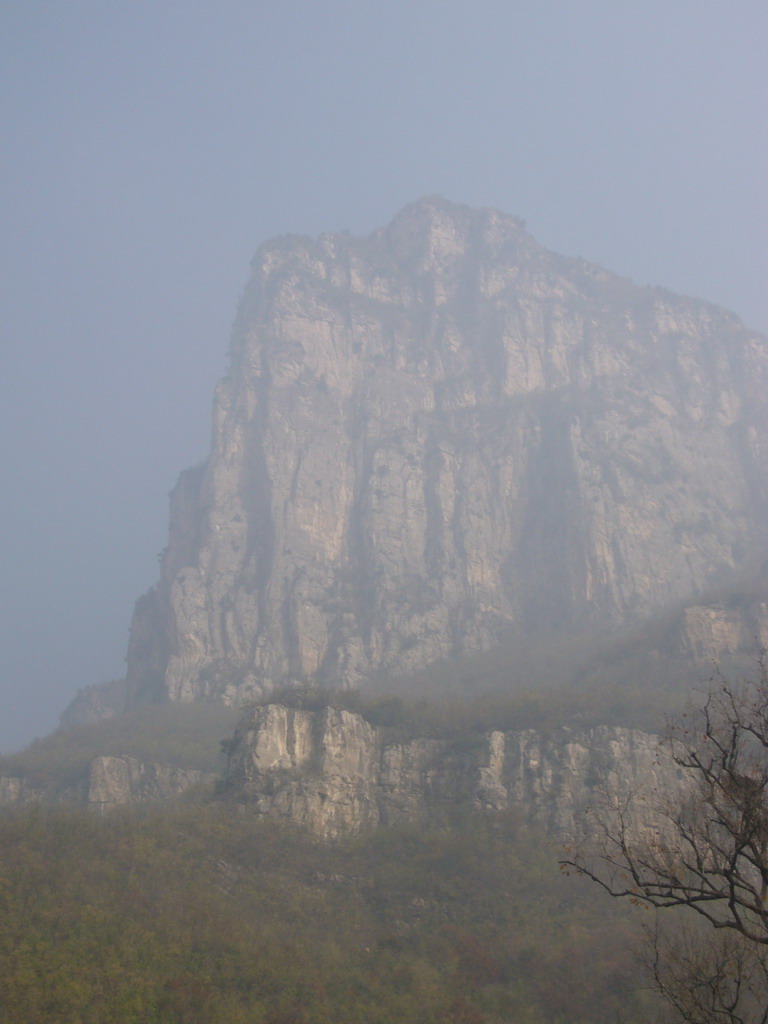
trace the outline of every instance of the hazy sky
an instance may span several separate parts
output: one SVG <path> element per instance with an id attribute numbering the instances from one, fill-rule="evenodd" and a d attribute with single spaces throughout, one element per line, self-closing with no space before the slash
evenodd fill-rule
<path id="1" fill-rule="evenodd" d="M 469 205 L 495 206 L 524 218 L 537 240 L 558 251 L 594 260 L 636 280 L 703 297 L 735 310 L 752 327 L 768 330 L 768 141 L 766 137 L 768 10 L 765 0 L 300 0 L 0 0 L 0 66 L 2 130 L 2 366 L 0 751 L 14 749 L 51 730 L 79 686 L 121 676 L 133 600 L 156 581 L 156 554 L 165 544 L 168 492 L 180 470 L 206 456 L 213 384 L 225 370 L 230 326 L 254 250 L 274 234 L 343 230 L 367 234 L 420 195 L 436 193 Z"/>

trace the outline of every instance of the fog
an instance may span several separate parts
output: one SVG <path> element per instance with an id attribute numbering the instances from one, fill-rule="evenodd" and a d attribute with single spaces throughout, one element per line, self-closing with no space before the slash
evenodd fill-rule
<path id="1" fill-rule="evenodd" d="M 768 228 L 765 52 L 768 10 L 759 0 L 646 2 L 390 0 L 260 0 L 106 3 L 101 0 L 31 0 L 0 5 L 2 109 L 6 158 L 2 165 L 2 559 L 0 751 L 16 749 L 52 729 L 77 687 L 121 676 L 132 604 L 156 580 L 156 554 L 165 544 L 167 493 L 181 469 L 206 457 L 213 386 L 225 368 L 230 326 L 255 247 L 274 234 L 347 230 L 367 234 L 419 195 L 436 193 L 473 206 L 494 206 L 522 217 L 538 241 L 568 255 L 581 255 L 635 279 L 711 300 L 736 311 L 750 326 L 768 330 Z"/>

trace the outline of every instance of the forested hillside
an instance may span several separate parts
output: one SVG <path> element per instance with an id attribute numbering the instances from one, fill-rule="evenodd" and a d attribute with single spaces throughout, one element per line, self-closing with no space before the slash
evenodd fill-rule
<path id="1" fill-rule="evenodd" d="M 0 820 L 0 1001 L 3 1024 L 401 1024 L 405 1021 L 427 1024 L 614 1024 L 645 1020 L 643 982 L 631 951 L 632 917 L 556 871 L 557 848 L 512 817 L 433 821 L 429 827 L 385 830 L 335 846 L 322 845 L 228 806 L 196 803 L 143 813 L 115 812 L 101 817 L 77 811 L 36 807 L 4 813 Z"/>

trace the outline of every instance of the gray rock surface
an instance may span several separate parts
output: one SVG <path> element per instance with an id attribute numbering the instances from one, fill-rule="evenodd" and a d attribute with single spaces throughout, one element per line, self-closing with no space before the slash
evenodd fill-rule
<path id="1" fill-rule="evenodd" d="M 96 684 L 81 688 L 60 717 L 60 727 L 91 723 L 115 717 L 125 710 L 126 698 L 126 681 L 122 679 L 100 684 Z"/>
<path id="2" fill-rule="evenodd" d="M 130 757 L 101 756 L 94 759 L 90 766 L 85 791 L 85 804 L 95 810 L 104 811 L 120 805 L 171 800 L 193 787 L 214 781 L 215 776 L 196 770 L 179 768 L 155 763 L 146 763 Z"/>
<path id="3" fill-rule="evenodd" d="M 658 737 L 636 730 L 604 726 L 581 731 L 561 727 L 543 734 L 531 729 L 469 733 L 458 739 L 391 739 L 391 731 L 373 726 L 361 714 L 328 706 L 312 710 L 276 704 L 257 705 L 244 714 L 228 747 L 228 765 L 223 780 L 209 773 L 138 760 L 128 756 L 96 756 L 82 779 L 66 788 L 36 784 L 35 779 L 0 775 L 0 808 L 34 802 L 82 804 L 100 813 L 124 805 L 171 800 L 196 787 L 218 788 L 222 796 L 245 803 L 261 815 L 293 823 L 327 840 L 389 825 L 426 820 L 436 814 L 454 815 L 462 810 L 498 812 L 513 809 L 558 837 L 578 837 L 588 832 L 587 808 L 629 803 L 639 828 L 656 822 L 659 800 L 680 791 L 681 776 Z"/>
<path id="4" fill-rule="evenodd" d="M 561 728 L 545 736 L 532 730 L 494 731 L 476 737 L 471 748 L 458 748 L 448 740 L 415 739 L 402 743 L 385 741 L 384 734 L 353 712 L 328 708 L 315 711 L 263 704 L 246 714 L 233 738 L 225 781 L 229 795 L 244 801 L 264 815 L 296 823 L 327 839 L 404 821 L 416 822 L 442 807 L 497 811 L 515 808 L 557 836 L 579 836 L 589 829 L 585 811 L 597 802 L 630 803 L 639 828 L 653 820 L 660 798 L 681 790 L 681 776 L 658 738 L 636 730 L 604 726 L 581 732 Z"/>
<path id="5" fill-rule="evenodd" d="M 213 785 L 217 777 L 210 773 L 162 764 L 143 762 L 129 756 L 99 756 L 92 761 L 83 777 L 78 783 L 66 787 L 37 784 L 30 778 L 0 775 L 0 808 L 36 802 L 80 804 L 101 812 L 122 805 L 170 800 L 197 786 Z"/>
<path id="6" fill-rule="evenodd" d="M 0 775 L 0 806 L 9 806 L 27 803 L 39 802 L 45 799 L 45 792 L 43 788 L 35 784 L 27 778 L 19 776 L 8 776 Z"/>
<path id="7" fill-rule="evenodd" d="M 297 679 L 352 687 L 383 675 L 405 675 L 438 660 L 490 649 L 502 638 L 614 632 L 642 623 L 666 608 L 696 601 L 713 583 L 763 560 L 766 544 L 768 464 L 768 352 L 765 339 L 745 329 L 735 316 L 706 303 L 635 285 L 583 260 L 564 258 L 541 248 L 514 217 L 428 198 L 403 210 L 389 226 L 362 240 L 345 235 L 279 239 L 259 249 L 234 329 L 230 372 L 216 390 L 211 453 L 204 465 L 183 473 L 172 495 L 170 531 L 158 585 L 136 604 L 128 655 L 129 704 L 160 700 L 240 702 Z M 691 617 L 691 651 L 709 652 L 747 630 L 743 623 L 708 623 L 707 616 Z"/>

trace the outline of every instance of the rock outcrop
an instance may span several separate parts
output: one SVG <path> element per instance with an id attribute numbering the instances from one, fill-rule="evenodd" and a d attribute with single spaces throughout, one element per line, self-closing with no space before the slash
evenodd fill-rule
<path id="1" fill-rule="evenodd" d="M 46 795 L 45 789 L 24 776 L 18 776 L 0 775 L 0 807 L 20 804 L 42 802 Z"/>
<path id="2" fill-rule="evenodd" d="M 711 305 L 631 283 L 583 260 L 564 258 L 541 248 L 514 217 L 430 199 L 415 203 L 366 240 L 343 235 L 279 239 L 259 249 L 234 329 L 230 373 L 216 389 L 212 449 L 205 465 L 184 472 L 172 495 L 170 533 L 158 585 L 136 604 L 128 655 L 129 704 L 169 700 L 239 702 L 299 679 L 352 687 L 386 675 L 406 675 L 438 660 L 490 649 L 502 638 L 526 644 L 532 635 L 611 634 L 641 624 L 664 609 L 699 599 L 713 583 L 761 561 L 768 546 L 768 352 L 765 339 L 745 329 L 736 317 Z"/>
<path id="3" fill-rule="evenodd" d="M 60 727 L 91 723 L 115 717 L 125 710 L 126 700 L 126 680 L 120 679 L 106 683 L 90 685 L 80 689 L 60 717 Z"/>
<path id="4" fill-rule="evenodd" d="M 218 776 L 201 771 L 142 761 L 128 756 L 100 756 L 93 759 L 84 775 L 78 782 L 62 787 L 51 782 L 44 784 L 23 776 L 0 776 L 0 808 L 31 803 L 57 803 L 82 805 L 98 811 L 105 811 L 122 805 L 168 801 L 180 796 L 188 790 L 205 785 L 212 786 Z"/>
<path id="5" fill-rule="evenodd" d="M 623 804 L 629 799 L 639 825 L 653 819 L 659 795 L 678 792 L 681 778 L 658 738 L 642 731 L 604 726 L 583 731 L 561 728 L 543 734 L 531 729 L 468 734 L 459 739 L 414 738 L 394 741 L 386 729 L 374 726 L 359 713 L 330 707 L 311 710 L 266 703 L 246 712 L 228 745 L 228 763 L 223 779 L 208 773 L 120 756 L 96 756 L 79 782 L 58 787 L 22 777 L 0 776 L 0 808 L 32 803 L 76 804 L 102 813 L 121 806 L 171 801 L 194 789 L 217 790 L 222 797 L 244 803 L 260 815 L 293 823 L 324 839 L 334 839 L 383 826 L 420 821 L 465 810 L 497 812 L 512 809 L 556 836 L 576 837 L 588 831 L 585 812 L 600 799 Z"/>
<path id="6" fill-rule="evenodd" d="M 384 734 L 356 713 L 327 707 L 316 711 L 263 704 L 245 715 L 232 741 L 224 790 L 264 815 L 295 823 L 326 839 L 405 821 L 416 822 L 437 811 L 459 808 L 494 811 L 517 808 L 523 816 L 559 836 L 580 836 L 588 828 L 584 812 L 599 799 L 622 804 L 630 801 L 639 827 L 654 818 L 659 798 L 680 791 L 681 776 L 657 737 L 635 730 L 603 726 L 579 733 L 563 727 L 546 736 L 531 730 L 488 732 L 458 746 L 449 740 L 413 739 L 406 742 L 387 742 Z"/>
<path id="7" fill-rule="evenodd" d="M 704 605 L 692 605 L 684 610 L 683 649 L 698 663 L 722 663 L 733 657 L 750 650 L 768 650 L 768 601 L 756 601 L 730 606 L 725 602 L 714 602 Z"/>
<path id="8" fill-rule="evenodd" d="M 186 769 L 153 763 L 146 763 L 130 757 L 101 756 L 94 759 L 90 766 L 86 787 L 85 800 L 86 805 L 99 811 L 105 811 L 121 805 L 172 800 L 192 788 L 213 783 L 216 777 L 212 774 L 192 769 Z"/>

